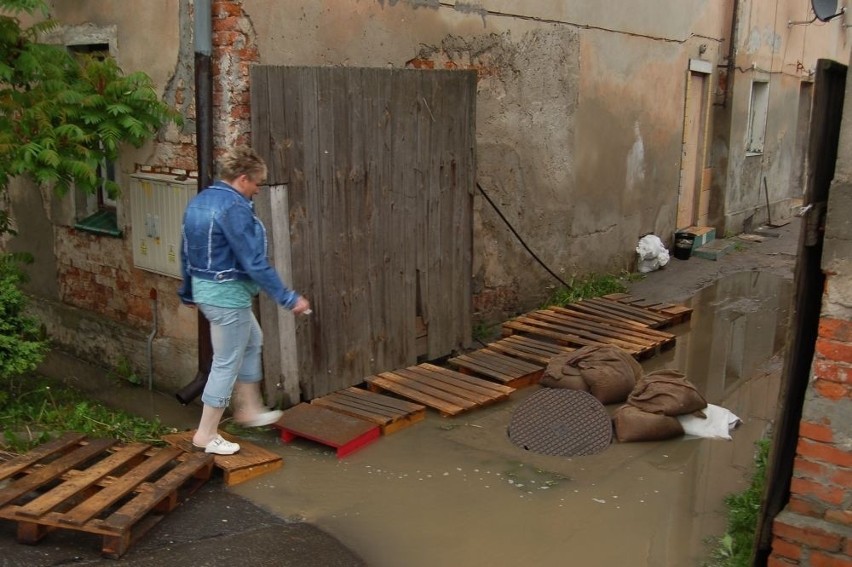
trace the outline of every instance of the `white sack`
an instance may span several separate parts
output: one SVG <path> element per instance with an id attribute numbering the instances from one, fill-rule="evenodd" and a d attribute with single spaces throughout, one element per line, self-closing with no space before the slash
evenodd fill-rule
<path id="1" fill-rule="evenodd" d="M 658 269 L 666 265 L 669 261 L 670 257 L 669 252 L 663 244 L 660 238 L 652 234 L 644 236 L 639 240 L 636 248 L 636 252 L 638 256 L 638 271 L 641 273 L 647 273 Z"/>
<path id="2" fill-rule="evenodd" d="M 701 411 L 706 415 L 706 419 L 690 414 L 682 415 L 676 417 L 680 422 L 685 434 L 699 437 L 731 440 L 730 431 L 740 424 L 741 420 L 734 414 L 730 411 L 722 407 L 710 404 Z"/>

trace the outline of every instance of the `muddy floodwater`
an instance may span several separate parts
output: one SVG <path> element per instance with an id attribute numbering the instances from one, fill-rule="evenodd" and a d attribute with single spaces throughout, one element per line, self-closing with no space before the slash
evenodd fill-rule
<path id="1" fill-rule="evenodd" d="M 248 439 L 284 456 L 284 467 L 231 489 L 277 515 L 314 524 L 338 538 L 373 567 L 565 565 L 602 566 L 698 566 L 708 555 L 707 539 L 724 533 L 724 496 L 747 487 L 756 441 L 766 434 L 775 411 L 792 286 L 790 281 L 768 273 L 746 272 L 721 279 L 686 302 L 695 309 L 690 321 L 669 330 L 677 335 L 676 346 L 643 362 L 646 371 L 670 367 L 684 372 L 710 402 L 724 406 L 744 421 L 733 433 L 733 441 L 685 438 L 662 442 L 614 444 L 599 455 L 571 458 L 547 456 L 524 451 L 510 442 L 505 431 L 515 408 L 539 387 L 518 390 L 506 401 L 448 419 L 430 410 L 425 420 L 384 438 L 341 460 L 325 447 L 301 439 L 283 445 L 272 430 L 253 433 Z M 107 401 L 180 428 L 194 428 L 198 413 L 161 394 L 128 388 L 126 398 L 112 387 Z"/>
<path id="2" fill-rule="evenodd" d="M 555 457 L 529 453 L 511 444 L 505 431 L 514 409 L 538 387 L 516 391 L 507 402 L 446 419 L 430 411 L 426 420 L 382 439 L 341 461 L 332 452 L 306 441 L 274 446 L 285 458 L 284 468 L 233 489 L 274 513 L 316 524 L 341 540 L 373 567 L 563 565 L 606 566 L 698 566 L 707 555 L 707 539 L 724 532 L 724 495 L 746 488 L 756 440 L 763 436 L 774 416 L 791 291 L 791 282 L 772 275 L 749 272 L 727 277 L 698 293 L 690 302 L 694 312 L 690 321 L 673 329 L 678 336 L 676 347 L 644 362 L 644 369 L 673 368 L 683 371 L 711 402 L 728 408 L 744 421 L 729 441 L 686 438 L 663 442 L 615 444 L 599 455 L 575 458 Z"/>

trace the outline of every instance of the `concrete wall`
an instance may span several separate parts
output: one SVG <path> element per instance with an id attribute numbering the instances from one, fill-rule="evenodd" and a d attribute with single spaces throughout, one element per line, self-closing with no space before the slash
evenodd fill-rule
<path id="1" fill-rule="evenodd" d="M 739 3 L 738 16 L 745 18 L 736 42 L 736 71 L 725 73 L 732 14 L 729 4 L 706 0 L 646 0 L 636 3 L 487 0 L 475 5 L 431 0 L 218 0 L 214 2 L 214 139 L 217 151 L 250 139 L 249 68 L 254 64 L 477 69 L 479 76 L 476 120 L 478 181 L 527 244 L 563 281 L 591 273 L 614 273 L 634 268 L 637 238 L 654 232 L 670 243 L 677 216 L 686 89 L 690 59 L 709 63 L 714 115 L 712 216 L 722 224 L 734 226 L 763 206 L 754 186 L 766 171 L 774 203 L 786 203 L 789 196 L 777 194 L 790 167 L 790 123 L 774 121 L 766 155 L 757 166 L 739 151 L 749 89 L 741 88 L 752 62 L 772 72 L 773 115 L 795 115 L 798 74 L 789 65 L 799 57 L 808 70 L 817 56 L 836 49 L 846 35 L 823 37 L 798 27 L 786 28 L 786 20 L 807 18 L 806 0 L 785 0 L 777 10 L 770 0 Z M 34 267 L 31 291 L 59 306 L 82 309 L 136 333 L 149 331 L 153 322 L 152 290 L 157 293 L 160 318 L 155 347 L 183 356 L 178 364 L 155 361 L 158 377 L 166 385 L 186 381 L 194 361 L 186 346 L 195 340 L 196 312 L 178 305 L 174 292 L 178 281 L 133 268 L 127 197 L 120 198 L 118 217 L 126 238 L 113 241 L 72 230 L 76 203 L 19 185 L 13 193 L 18 225 L 26 228 L 12 247 L 37 247 L 40 263 Z M 125 181 L 136 170 L 192 174 L 195 166 L 192 19 L 191 0 L 151 0 L 141 4 L 117 0 L 52 1 L 53 15 L 64 24 L 53 40 L 68 43 L 77 35 L 105 36 L 123 69 L 147 71 L 165 99 L 184 113 L 186 125 L 162 132 L 154 144 L 122 154 L 120 177 Z M 483 197 L 475 196 L 474 272 L 474 318 L 493 323 L 538 305 L 559 283 L 534 261 Z M 105 342 L 100 360 L 111 362 L 121 355 L 144 363 L 144 345 L 127 355 L 128 343 L 112 348 Z M 57 315 L 48 326 L 60 330 L 62 318 Z M 839 27 L 834 23 L 820 27 L 821 34 Z M 728 95 L 723 87 L 727 79 L 736 87 Z"/>

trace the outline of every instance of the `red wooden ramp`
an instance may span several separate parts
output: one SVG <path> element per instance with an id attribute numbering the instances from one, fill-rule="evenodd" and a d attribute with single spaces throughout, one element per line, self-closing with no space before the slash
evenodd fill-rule
<path id="1" fill-rule="evenodd" d="M 380 427 L 370 421 L 348 415 L 317 405 L 306 403 L 301 403 L 287 410 L 275 426 L 280 429 L 280 436 L 283 441 L 288 443 L 299 437 L 335 448 L 338 459 L 345 456 L 380 438 Z"/>
<path id="2" fill-rule="evenodd" d="M 425 406 L 373 392 L 358 387 L 351 387 L 312 400 L 311 404 L 321 406 L 334 411 L 372 422 L 380 427 L 383 434 L 387 435 L 393 433 L 420 421 L 425 418 Z"/>
<path id="3" fill-rule="evenodd" d="M 507 398 L 514 388 L 430 364 L 426 363 L 371 376 L 365 379 L 371 390 L 376 391 L 384 390 L 435 409 L 445 416 L 451 416 Z"/>

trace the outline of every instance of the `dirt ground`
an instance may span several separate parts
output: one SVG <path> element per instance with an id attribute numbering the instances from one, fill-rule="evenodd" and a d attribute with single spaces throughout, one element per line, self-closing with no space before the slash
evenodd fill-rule
<path id="1" fill-rule="evenodd" d="M 743 422 L 730 441 L 689 438 L 660 442 L 614 444 L 598 455 L 569 458 L 535 454 L 515 446 L 506 434 L 514 410 L 539 387 L 517 390 L 507 401 L 448 419 L 430 411 L 426 420 L 381 439 L 342 460 L 320 444 L 299 440 L 284 445 L 273 430 L 253 433 L 248 439 L 284 456 L 284 468 L 227 490 L 288 522 L 313 524 L 340 541 L 372 567 L 561 565 L 608 566 L 616 565 L 679 566 L 703 564 L 708 552 L 708 539 L 724 533 L 724 495 L 746 487 L 756 440 L 766 435 L 774 416 L 791 293 L 799 224 L 797 219 L 758 242 L 733 239 L 736 248 L 716 262 L 695 257 L 685 260 L 671 259 L 669 265 L 631 284 L 631 293 L 637 297 L 691 305 L 695 310 L 689 322 L 669 330 L 677 335 L 677 346 L 642 363 L 645 370 L 675 368 L 685 372 L 710 402 L 731 409 Z M 198 415 L 196 407 L 182 407 L 169 396 L 132 390 L 122 393 L 112 388 L 107 401 L 179 428 L 192 428 Z M 93 385 L 66 360 L 56 359 L 46 365 L 71 383 L 98 395 L 105 389 Z"/>

